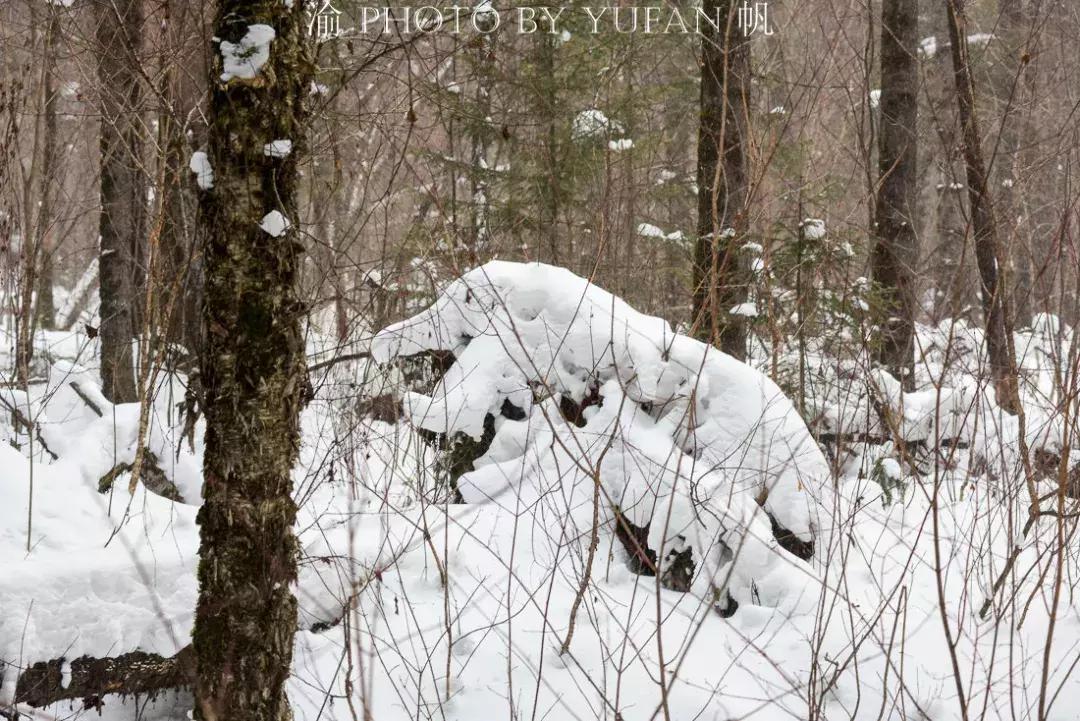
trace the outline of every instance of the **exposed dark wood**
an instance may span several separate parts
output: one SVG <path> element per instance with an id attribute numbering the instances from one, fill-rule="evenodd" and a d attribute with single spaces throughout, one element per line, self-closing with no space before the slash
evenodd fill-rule
<path id="1" fill-rule="evenodd" d="M 734 0 L 705 0 L 703 9 L 707 17 L 727 18 L 727 25 L 716 30 L 706 22 L 702 39 L 702 60 L 700 94 L 700 119 L 697 155 L 698 212 L 697 227 L 698 238 L 694 253 L 693 333 L 739 359 L 745 358 L 747 331 L 745 318 L 729 313 L 732 308 L 746 300 L 748 273 L 738 251 L 746 241 L 749 179 L 747 145 L 750 98 L 750 42 L 737 25 L 738 2 Z"/>
<path id="2" fill-rule="evenodd" d="M 139 479 L 147 489 L 156 494 L 177 502 L 183 502 L 183 498 L 178 489 L 161 468 L 159 459 L 155 454 L 147 450 L 144 454 Z M 123 462 L 116 465 L 100 478 L 98 484 L 98 491 L 102 493 L 108 492 L 117 478 L 124 473 L 132 472 L 133 463 Z"/>
<path id="3" fill-rule="evenodd" d="M 187 646 L 174 656 L 166 658 L 138 651 L 127 653 L 117 657 L 95 658 L 84 656 L 70 661 L 70 677 L 65 685 L 63 672 L 64 658 L 35 663 L 22 671 L 16 684 L 14 701 L 36 707 L 43 707 L 63 700 L 81 699 L 86 709 L 99 708 L 103 696 L 117 693 L 154 695 L 165 690 L 189 687 L 193 679 L 194 661 L 192 646 Z"/>
<path id="4" fill-rule="evenodd" d="M 393 424 L 401 420 L 404 414 L 401 400 L 391 394 L 384 394 L 375 397 L 363 399 L 357 403 L 357 412 L 362 417 Z"/>
<path id="5" fill-rule="evenodd" d="M 628 520 L 618 507 L 614 507 L 613 511 L 615 522 L 614 534 L 627 554 L 627 566 L 635 574 L 646 576 L 655 576 L 657 567 L 657 559 L 656 552 L 648 547 L 648 540 L 649 526 L 637 526 Z"/>
<path id="6" fill-rule="evenodd" d="M 103 417 L 103 411 L 82 389 L 77 381 L 71 381 L 69 385 L 80 399 L 99 417 Z"/>
<path id="7" fill-rule="evenodd" d="M 808 560 L 812 558 L 814 554 L 814 541 L 802 541 L 795 534 L 781 526 L 777 520 L 770 514 L 768 516 L 772 533 L 778 544 L 784 549 L 801 559 Z"/>
<path id="8" fill-rule="evenodd" d="M 331 367 L 340 363 L 348 362 L 356 360 L 370 359 L 372 355 L 368 352 L 357 352 L 359 353 L 346 354 L 340 355 L 308 366 L 308 372 L 311 373 Z"/>

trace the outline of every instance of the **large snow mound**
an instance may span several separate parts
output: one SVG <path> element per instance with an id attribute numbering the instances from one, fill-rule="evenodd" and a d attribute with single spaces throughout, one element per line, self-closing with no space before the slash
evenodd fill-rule
<path id="1" fill-rule="evenodd" d="M 692 547 L 699 590 L 725 587 L 740 604 L 753 592 L 778 602 L 790 570 L 781 571 L 771 592 L 763 570 L 779 558 L 767 515 L 804 542 L 810 542 L 828 514 L 820 510 L 828 496 L 828 464 L 790 401 L 765 375 L 708 345 L 673 331 L 666 321 L 637 312 L 626 303 L 567 270 L 545 265 L 494 261 L 469 272 L 449 285 L 430 309 L 380 332 L 373 341 L 372 356 L 380 362 L 426 351 L 451 351 L 455 360 L 431 395 L 407 393 L 403 404 L 410 422 L 426 430 L 483 439 L 487 425 L 490 447 L 457 486 L 466 502 L 495 502 L 508 508 L 560 503 L 576 532 L 587 533 L 595 513 L 607 520 L 615 507 L 635 526 L 648 528 L 648 545 L 658 556 L 662 569 L 675 554 Z M 566 404 L 584 410 L 577 424 L 566 419 Z M 592 502 L 595 478 L 599 479 L 604 503 Z M 754 567 L 757 577 L 741 572 Z"/>

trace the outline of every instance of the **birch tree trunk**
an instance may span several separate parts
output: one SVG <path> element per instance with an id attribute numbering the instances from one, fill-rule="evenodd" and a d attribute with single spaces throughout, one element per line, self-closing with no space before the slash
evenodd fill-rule
<path id="1" fill-rule="evenodd" d="M 209 117 L 208 153 L 214 176 L 212 189 L 201 192 L 200 228 L 205 258 L 204 319 L 206 333 L 201 364 L 206 422 L 203 503 L 198 516 L 201 533 L 198 600 L 193 641 L 197 661 L 196 712 L 203 721 L 278 721 L 292 717 L 284 689 L 290 671 L 297 607 L 291 588 L 297 573 L 297 544 L 292 531 L 297 509 L 292 498 L 291 470 L 299 452 L 299 415 L 308 391 L 301 324 L 304 307 L 296 291 L 302 247 L 295 236 L 298 178 L 296 157 L 305 137 L 303 106 L 314 71 L 306 40 L 304 4 L 267 0 L 221 0 L 213 28 L 221 43 L 215 44 Z M 264 153 L 265 145 L 275 140 L 292 140 L 292 153 Z M 229 78 L 221 55 L 239 55 L 240 73 Z M 266 63 L 257 63 L 266 49 Z"/>
<path id="2" fill-rule="evenodd" d="M 918 181 L 917 170 L 918 6 L 917 0 L 884 0 L 882 8 L 881 52 L 881 121 L 878 139 L 879 177 L 875 210 L 876 239 L 871 257 L 872 275 L 883 291 L 882 318 L 883 337 L 877 359 L 901 381 L 907 390 L 914 390 L 914 325 L 916 309 L 915 274 L 918 253 L 915 226 L 917 216 Z"/>
<path id="3" fill-rule="evenodd" d="M 1004 290 L 1000 277 L 1001 253 L 992 200 L 989 191 L 986 167 L 984 163 L 974 97 L 974 89 L 969 59 L 966 20 L 959 0 L 947 0 L 947 13 L 961 130 L 961 139 L 968 187 L 975 252 L 980 282 L 981 299 L 984 315 L 987 355 L 999 405 L 1010 412 L 1018 412 L 1019 404 L 1012 336 Z"/>
<path id="4" fill-rule="evenodd" d="M 703 11 L 707 17 L 719 17 L 727 25 L 715 30 L 708 23 L 703 26 L 700 98 L 700 120 L 697 155 L 698 235 L 694 259 L 693 324 L 695 335 L 739 359 L 745 359 L 747 331 L 743 317 L 729 312 L 747 298 L 747 274 L 740 261 L 739 252 L 747 233 L 748 171 L 747 140 L 750 99 L 750 43 L 737 26 L 738 3 L 733 0 L 705 0 Z"/>

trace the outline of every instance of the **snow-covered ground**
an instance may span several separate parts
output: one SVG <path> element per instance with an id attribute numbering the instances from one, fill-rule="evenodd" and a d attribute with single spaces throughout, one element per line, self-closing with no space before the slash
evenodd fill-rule
<path id="1" fill-rule="evenodd" d="M 301 461 L 295 472 L 303 569 L 296 590 L 301 609 L 289 694 L 297 719 L 806 719 L 1035 718 L 1076 719 L 1079 701 L 1080 619 L 1072 593 L 1077 567 L 1072 503 L 1041 476 L 1031 480 L 1047 511 L 1025 535 L 1029 487 L 1019 464 L 1017 421 L 998 412 L 979 380 L 977 331 L 968 327 L 924 329 L 918 392 L 904 396 L 890 377 L 821 357 L 806 412 L 821 432 L 887 436 L 871 399 L 891 408 L 909 451 L 878 440 L 824 453 L 779 387 L 764 374 L 687 338 L 564 270 L 539 265 L 491 263 L 450 284 L 431 309 L 377 335 L 370 347 L 377 362 L 426 349 L 452 350 L 457 360 L 435 388 L 403 394 L 406 418 L 396 425 L 361 417 L 357 394 L 383 392 L 386 379 L 369 361 L 344 362 L 314 373 L 317 398 L 304 412 Z M 41 340 L 55 350 L 47 381 L 3 397 L 40 425 L 40 439 L 0 422 L 0 658 L 5 661 L 0 707 L 10 704 L 18 665 L 48 659 L 115 655 L 137 649 L 170 656 L 188 643 L 195 602 L 202 424 L 190 444 L 175 406 L 183 397 L 183 377 L 165 375 L 153 405 L 147 444 L 185 500 L 173 503 L 118 475 L 110 492 L 99 492 L 100 477 L 135 456 L 139 407 L 108 405 L 94 383 L 93 344 L 60 333 Z M 1025 370 L 1026 437 L 1032 449 L 1067 451 L 1076 433 L 1056 410 L 1052 357 L 1071 347 L 1071 332 L 1045 317 L 1017 338 Z M 464 503 L 449 503 L 438 455 L 417 430 L 466 434 L 491 445 L 457 485 Z M 616 506 L 656 550 L 660 575 L 636 575 L 615 530 Z M 814 550 L 807 561 L 777 544 L 766 512 Z M 688 554 L 696 565 L 689 592 L 669 588 L 675 554 Z M 183 695 L 162 697 L 144 711 L 151 716 L 182 718 Z M 104 716 L 132 719 L 136 700 L 107 697 Z M 1016 546 L 1013 570 L 996 596 L 991 589 Z M 321 360 L 329 343 L 312 326 L 311 354 Z M 44 712 L 68 718 L 73 705 L 65 701 Z M 944 349 L 971 344 L 958 363 Z"/>

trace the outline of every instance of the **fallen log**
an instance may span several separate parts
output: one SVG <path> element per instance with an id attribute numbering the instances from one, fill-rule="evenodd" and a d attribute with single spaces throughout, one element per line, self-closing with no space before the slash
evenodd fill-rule
<path id="1" fill-rule="evenodd" d="M 190 645 L 180 650 L 176 655 L 168 658 L 138 651 L 107 658 L 80 657 L 71 661 L 69 670 L 65 669 L 65 659 L 58 659 L 35 663 L 22 671 L 16 684 L 14 703 L 22 703 L 35 707 L 43 707 L 63 700 L 80 699 L 86 709 L 98 709 L 102 704 L 102 697 L 109 694 L 145 694 L 151 697 L 168 690 L 191 687 L 194 677 L 194 655 Z"/>
<path id="2" fill-rule="evenodd" d="M 177 502 L 183 502 L 184 499 L 175 485 L 161 468 L 156 454 L 146 450 L 142 472 L 139 479 L 148 490 L 158 495 Z M 121 475 L 132 471 L 133 464 L 126 462 L 121 462 L 111 469 L 99 479 L 98 488 L 99 493 L 108 493 L 116 479 Z"/>
<path id="3" fill-rule="evenodd" d="M 79 398 L 99 417 L 104 417 L 104 414 L 102 410 L 88 395 L 80 386 L 78 382 L 72 380 L 69 384 Z"/>

